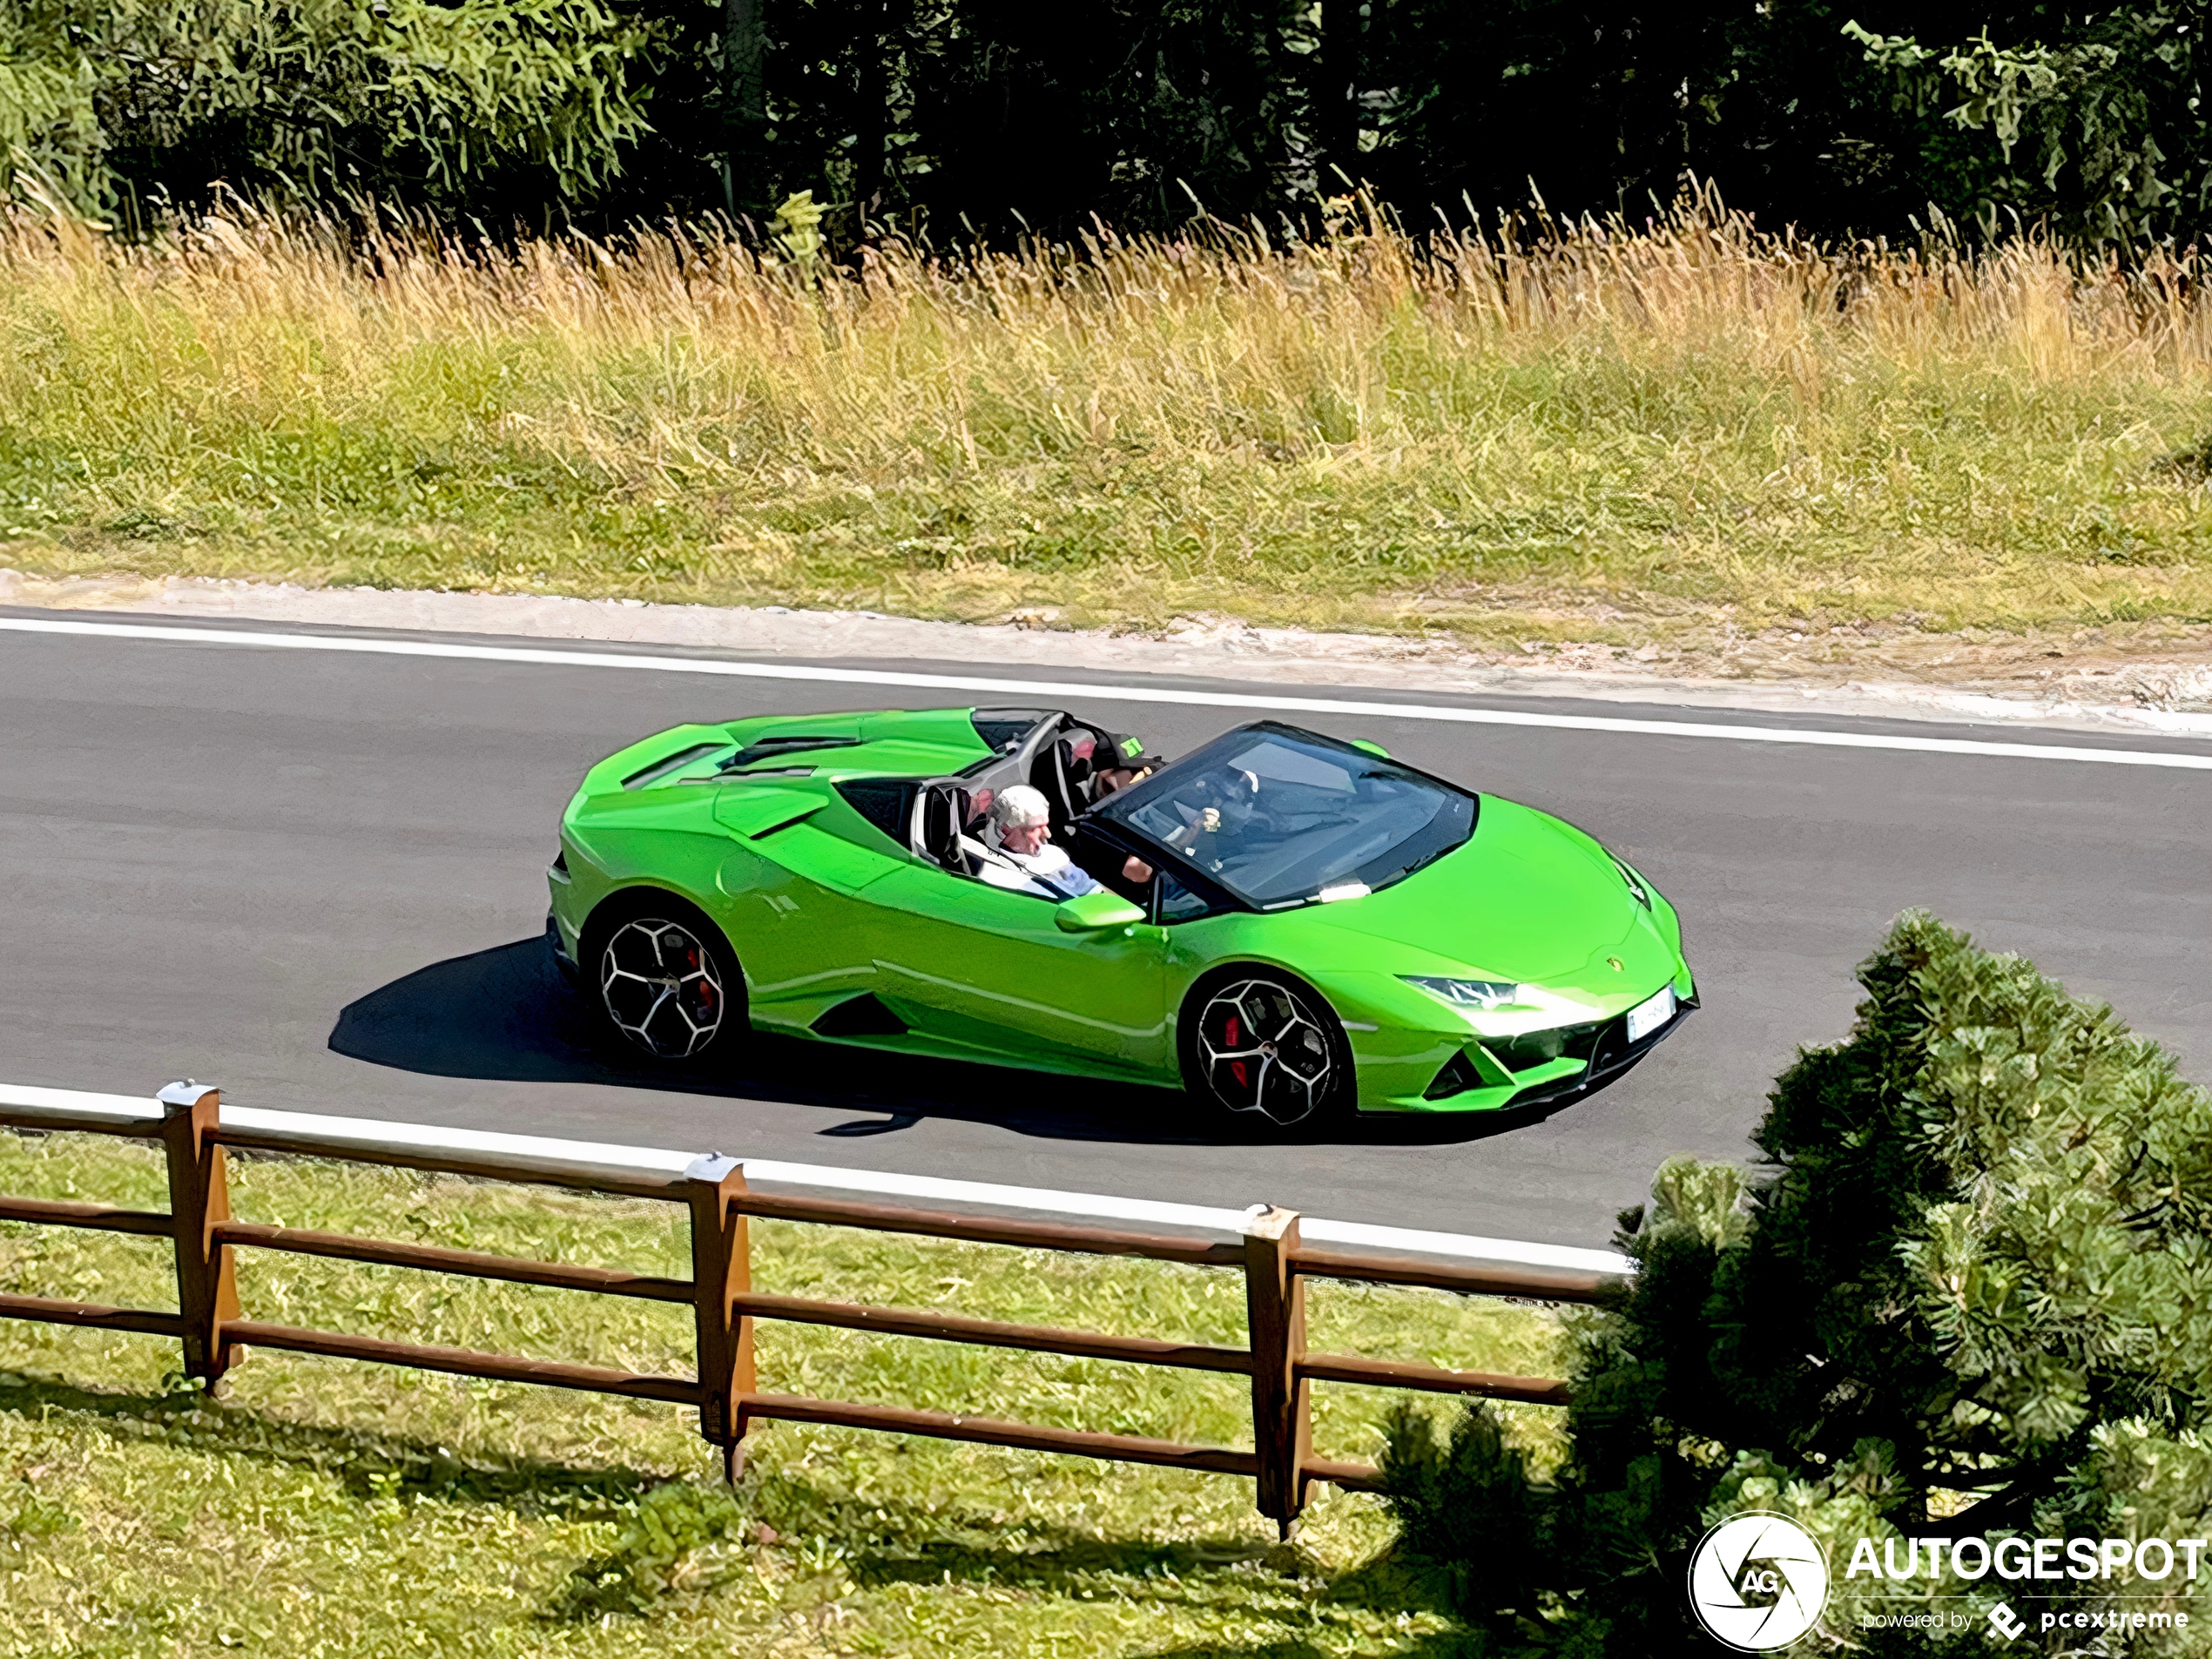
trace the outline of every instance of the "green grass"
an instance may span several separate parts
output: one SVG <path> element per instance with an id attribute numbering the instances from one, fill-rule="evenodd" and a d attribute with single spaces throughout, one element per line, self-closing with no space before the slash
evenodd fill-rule
<path id="1" fill-rule="evenodd" d="M 0 1320 L 0 1655 L 1233 1655 L 1443 1654 L 1455 1639 L 1418 1578 L 1388 1559 L 1390 1529 L 1376 1500 L 1321 1487 L 1291 1548 L 1252 1512 L 1250 1481 L 786 1424 L 755 1431 L 746 1478 L 732 1495 L 682 1408 L 257 1351 L 212 1399 L 182 1386 L 172 1342 Z M 763 1289 L 1224 1343 L 1244 1340 L 1241 1282 L 1227 1272 L 756 1223 L 754 1283 Z M 1251 1443 L 1238 1379 L 767 1324 L 759 1337 L 764 1387 L 1231 1445 Z M 689 1313 L 677 1307 L 244 1251 L 239 1279 L 247 1317 L 668 1372 L 689 1371 Z M 678 1209 L 308 1161 L 257 1158 L 233 1163 L 233 1202 L 243 1217 L 685 1275 L 689 1249 Z M 1559 1322 L 1543 1312 L 1423 1292 L 1320 1285 L 1312 1294 L 1316 1346 L 1549 1375 L 1563 1362 Z M 173 1308 L 166 1245 L 118 1236 L 0 1224 L 0 1290 Z M 0 1192 L 164 1208 L 162 1169 L 149 1149 L 79 1137 L 0 1137 Z M 1315 1434 L 1322 1455 L 1372 1458 L 1388 1393 L 1319 1386 Z M 1534 1408 L 1507 1408 L 1532 1447 L 1555 1453 L 1555 1419 Z"/>
<path id="2" fill-rule="evenodd" d="M 868 608 L 974 619 L 1052 605 L 1071 623 L 1154 624 L 1197 610 L 1273 623 L 1443 631 L 1474 639 L 1691 644 L 1770 630 L 2159 631 L 2212 624 L 2212 503 L 2205 464 L 2212 308 L 2192 267 L 2076 276 L 2047 246 L 2025 241 L 1984 258 L 1806 247 L 1709 213 L 1635 236 L 1574 231 L 1516 252 L 1465 240 L 1422 250 L 1391 232 L 1291 250 L 1115 244 L 1085 264 L 1049 253 L 951 264 L 887 249 L 863 280 L 761 269 L 738 250 L 659 235 L 613 249 L 546 243 L 477 259 L 388 238 L 372 268 L 332 230 L 216 222 L 145 249 L 20 222 L 0 237 L 0 559 L 44 573 L 131 572 Z"/>

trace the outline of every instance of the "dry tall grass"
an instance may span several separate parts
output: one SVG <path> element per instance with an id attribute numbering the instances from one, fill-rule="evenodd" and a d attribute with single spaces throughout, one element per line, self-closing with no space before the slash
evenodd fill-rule
<path id="1" fill-rule="evenodd" d="M 739 248 L 664 230 L 608 248 L 575 239 L 484 253 L 417 232 L 352 241 L 332 227 L 212 219 L 150 247 L 122 247 L 77 227 L 19 219 L 0 233 L 0 556 L 35 569 L 176 570 L 352 583 L 822 603 L 969 617 L 1047 603 L 1077 618 L 1151 620 L 1196 608 L 1312 624 L 1448 626 L 1481 636 L 1654 637 L 1710 629 L 1903 622 L 1936 629 L 2212 619 L 2204 438 L 2212 317 L 2194 261 L 2078 274 L 2047 244 L 2020 240 L 1991 253 L 1824 247 L 1767 235 L 1709 205 L 1644 233 L 1567 226 L 1530 244 L 1358 226 L 1324 244 L 1280 247 L 1240 233 L 964 259 L 871 251 L 857 273 L 765 267 Z"/>

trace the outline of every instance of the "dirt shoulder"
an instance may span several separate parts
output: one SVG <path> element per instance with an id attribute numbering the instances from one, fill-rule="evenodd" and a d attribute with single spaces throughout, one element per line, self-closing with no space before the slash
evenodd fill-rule
<path id="1" fill-rule="evenodd" d="M 673 645 L 800 658 L 877 658 L 1175 675 L 1303 685 L 1597 700 L 1732 709 L 1821 712 L 2212 736 L 2212 628 L 2086 629 L 2061 637 L 1944 635 L 1871 629 L 1715 637 L 1676 650 L 1529 643 L 1515 652 L 1481 650 L 1453 638 L 1261 628 L 1219 617 L 1184 617 L 1160 630 L 1076 630 L 1044 610 L 987 624 L 919 620 L 866 611 L 678 605 L 492 593 L 342 589 L 179 577 L 55 579 L 0 569 L 0 604 L 53 610 Z"/>

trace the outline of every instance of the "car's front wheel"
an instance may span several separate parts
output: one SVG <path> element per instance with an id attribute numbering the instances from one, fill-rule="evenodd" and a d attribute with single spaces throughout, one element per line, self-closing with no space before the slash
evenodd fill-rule
<path id="1" fill-rule="evenodd" d="M 1349 1110 L 1356 1096 L 1349 1046 L 1334 1013 L 1317 991 L 1285 974 L 1255 968 L 1229 969 L 1202 982 L 1192 993 L 1182 1028 L 1183 1073 L 1190 1091 L 1222 1110 L 1258 1113 L 1280 1126 L 1326 1118 Z"/>
<path id="2" fill-rule="evenodd" d="M 718 928 L 688 904 L 658 899 L 631 903 L 593 925 L 581 965 L 588 995 L 595 995 L 606 1022 L 634 1049 L 662 1062 L 692 1062 L 733 1048 L 746 1026 L 744 980 L 734 954 Z"/>

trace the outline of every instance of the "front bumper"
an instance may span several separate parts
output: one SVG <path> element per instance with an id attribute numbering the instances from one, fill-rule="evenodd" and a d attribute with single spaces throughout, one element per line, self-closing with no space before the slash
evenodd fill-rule
<path id="1" fill-rule="evenodd" d="M 580 970 L 571 947 L 564 938 L 558 917 L 555 913 L 549 912 L 545 926 L 545 941 L 555 966 L 563 978 L 573 987 L 581 981 Z"/>
<path id="2" fill-rule="evenodd" d="M 1507 1103 L 1515 1107 L 1556 1103 L 1584 1093 L 1629 1070 L 1674 1032 L 1700 1004 L 1695 996 L 1678 1001 L 1675 1015 L 1664 1025 L 1632 1044 L 1627 1040 L 1625 1014 L 1605 1023 L 1587 1067 L 1580 1075 L 1518 1089 Z"/>
<path id="3" fill-rule="evenodd" d="M 1602 1022 L 1592 1039 L 1588 1061 L 1562 1058 L 1521 1073 L 1510 1072 L 1475 1041 L 1461 1045 L 1464 1071 L 1477 1086 L 1437 1094 L 1392 1095 L 1379 1100 L 1362 1100 L 1362 1109 L 1372 1112 L 1458 1113 L 1488 1111 L 1563 1102 L 1590 1091 L 1628 1071 L 1676 1031 L 1701 1004 L 1694 991 L 1679 995 L 1675 1014 L 1664 1025 L 1632 1043 L 1628 1040 L 1626 1012 Z"/>

